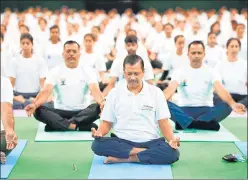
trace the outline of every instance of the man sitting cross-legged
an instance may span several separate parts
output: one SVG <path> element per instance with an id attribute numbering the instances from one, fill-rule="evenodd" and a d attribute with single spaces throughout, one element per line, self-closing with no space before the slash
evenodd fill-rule
<path id="1" fill-rule="evenodd" d="M 171 115 L 171 119 L 176 122 L 176 129 L 195 128 L 197 129 L 212 130 L 218 131 L 220 128 L 219 122 L 226 118 L 232 111 L 232 110 L 238 113 L 243 114 L 247 111 L 244 105 L 235 102 L 232 97 L 224 87 L 223 87 L 219 73 L 210 68 L 203 64 L 203 60 L 205 53 L 205 49 L 204 44 L 200 41 L 194 41 L 188 45 L 188 54 L 190 62 L 190 66 L 188 67 L 181 68 L 172 76 L 172 80 L 168 88 L 165 89 L 164 92 L 166 99 L 169 100 L 176 90 L 178 90 L 178 105 L 168 101 L 169 108 Z M 220 103 L 215 106 L 213 104 L 213 94 L 214 90 L 224 102 Z"/>
<path id="2" fill-rule="evenodd" d="M 124 75 L 126 80 L 119 83 L 109 94 L 103 110 L 101 118 L 103 121 L 97 131 L 92 127 L 92 135 L 95 139 L 92 145 L 92 150 L 98 155 L 107 157 L 104 163 L 135 162 L 145 164 L 171 164 L 179 160 L 179 153 L 178 149 L 179 143 L 179 138 L 174 137 L 173 131 L 168 119 L 170 115 L 166 101 L 161 90 L 155 86 L 149 84 L 142 80 L 144 75 L 144 62 L 140 56 L 133 54 L 126 57 L 124 61 Z M 111 137 L 103 137 L 109 132 L 112 126 L 115 132 Z M 160 137 L 159 132 L 159 128 L 160 128 L 164 137 Z"/>
<path id="3" fill-rule="evenodd" d="M 80 54 L 80 47 L 77 42 L 73 41 L 68 41 L 64 44 L 64 48 L 63 55 L 65 64 L 56 67 L 50 71 L 50 73 L 46 79 L 45 85 L 41 92 L 37 96 L 33 103 L 27 106 L 25 109 L 28 115 L 29 116 L 34 113 L 34 117 L 38 120 L 46 124 L 45 131 L 58 131 L 75 130 L 90 131 L 92 127 L 97 128 L 97 124 L 92 123 L 99 118 L 100 108 L 102 108 L 104 104 L 105 100 L 100 91 L 98 84 L 97 78 L 95 72 L 88 67 L 78 66 Z M 55 98 L 54 108 L 49 108 L 43 105 L 47 100 L 52 93 L 54 89 Z M 94 99 L 98 104 L 90 104 L 90 96 L 88 92 L 88 88 L 94 98 Z"/>

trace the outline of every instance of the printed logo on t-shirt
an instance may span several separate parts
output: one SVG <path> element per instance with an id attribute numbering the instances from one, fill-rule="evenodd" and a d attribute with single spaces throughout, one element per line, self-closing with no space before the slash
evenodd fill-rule
<path id="1" fill-rule="evenodd" d="M 187 81 L 185 79 L 181 84 L 181 86 L 186 87 L 187 85 Z"/>
<path id="2" fill-rule="evenodd" d="M 66 85 L 66 79 L 65 78 L 61 78 L 60 80 L 60 84 L 61 86 Z"/>
<path id="3" fill-rule="evenodd" d="M 144 110 L 153 111 L 153 107 L 148 105 L 143 105 L 141 109 L 142 110 Z"/>

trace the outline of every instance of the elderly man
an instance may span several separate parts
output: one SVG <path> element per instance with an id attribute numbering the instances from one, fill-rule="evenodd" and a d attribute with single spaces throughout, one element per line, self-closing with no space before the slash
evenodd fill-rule
<path id="1" fill-rule="evenodd" d="M 168 119 L 170 115 L 166 101 L 161 90 L 154 86 L 149 84 L 142 80 L 144 76 L 144 62 L 140 56 L 133 54 L 126 57 L 123 64 L 124 74 L 126 81 L 123 81 L 116 86 L 109 94 L 103 110 L 101 118 L 103 121 L 98 129 L 99 130 L 92 129 L 92 135 L 95 139 L 92 145 L 92 150 L 98 155 L 107 157 L 104 163 L 116 163 L 133 162 L 145 164 L 171 164 L 179 160 L 179 153 L 178 149 L 179 143 L 179 138 L 174 137 L 173 131 Z M 109 132 L 112 127 L 115 133 L 110 136 L 112 137 L 103 137 Z M 161 131 L 164 137 L 160 137 L 159 132 L 159 127 Z"/>
<path id="2" fill-rule="evenodd" d="M 11 84 L 8 78 L 1 76 L 1 150 L 0 148 L 1 154 L 1 164 L 4 164 L 6 161 L 6 156 L 14 149 L 17 144 L 17 138 L 16 134 L 14 130 L 14 121 L 12 108 L 13 100 L 13 89 Z"/>
<path id="3" fill-rule="evenodd" d="M 220 128 L 219 122 L 226 118 L 232 111 L 232 110 L 238 113 L 243 114 L 246 112 L 246 108 L 241 104 L 235 102 L 232 97 L 229 93 L 223 86 L 221 82 L 222 81 L 220 75 L 212 69 L 202 63 L 205 55 L 205 47 L 202 41 L 192 41 L 188 46 L 188 56 L 190 60 L 190 66 L 181 68 L 176 72 L 174 74 L 168 88 L 163 91 L 167 100 L 169 100 L 177 89 L 178 93 L 178 103 L 177 105 L 171 102 L 167 102 L 169 107 L 171 115 L 171 119 L 176 122 L 176 129 L 195 128 L 197 129 L 212 130 L 218 131 Z M 213 104 L 213 94 L 214 90 L 224 102 L 220 103 L 215 106 Z"/>
<path id="4" fill-rule="evenodd" d="M 34 117 L 38 120 L 46 124 L 45 131 L 62 131 L 71 130 L 90 131 L 92 127 L 97 128 L 97 124 L 92 123 L 99 118 L 100 108 L 103 107 L 105 100 L 100 91 L 96 75 L 94 71 L 88 67 L 86 69 L 83 65 L 79 65 L 80 51 L 80 47 L 78 43 L 74 41 L 67 41 L 64 45 L 63 57 L 65 63 L 52 69 L 46 79 L 44 88 L 42 90 L 37 96 L 33 103 L 27 106 L 25 109 L 28 115 L 29 116 L 34 113 Z M 54 89 L 55 99 L 54 108 L 49 108 L 43 105 L 47 100 L 52 93 Z M 88 91 L 89 89 L 95 101 L 99 104 L 91 104 L 91 99 Z"/>

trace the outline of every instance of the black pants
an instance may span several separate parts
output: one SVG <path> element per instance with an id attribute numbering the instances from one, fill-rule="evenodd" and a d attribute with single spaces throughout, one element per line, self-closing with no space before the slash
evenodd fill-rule
<path id="1" fill-rule="evenodd" d="M 45 106 L 41 106 L 35 111 L 34 116 L 37 120 L 46 124 L 50 126 L 55 131 L 66 131 L 71 123 L 74 123 L 81 126 L 86 126 L 92 124 L 95 120 L 99 119 L 100 110 L 100 106 L 97 104 L 91 104 L 91 105 L 87 107 L 87 108 L 80 111 L 70 111 L 62 110 L 51 108 Z"/>
<path id="2" fill-rule="evenodd" d="M 38 92 L 36 93 L 23 93 L 14 91 L 14 96 L 17 96 L 22 95 L 26 101 L 23 103 L 16 101 L 13 102 L 13 109 L 24 109 L 27 105 L 31 104 L 31 100 L 28 99 L 31 98 L 35 98 L 37 96 Z"/>
<path id="3" fill-rule="evenodd" d="M 7 145 L 5 137 L 5 132 L 3 129 L 1 132 L 1 147 L 0 151 L 5 153 L 6 157 L 12 150 L 7 150 Z"/>
<path id="4" fill-rule="evenodd" d="M 247 109 L 248 101 L 248 96 L 246 95 L 235 94 L 231 94 L 232 98 L 237 102 L 243 104 Z M 214 94 L 214 105 L 218 104 L 218 103 L 222 102 L 222 101 L 218 95 L 216 94 Z"/>
<path id="5" fill-rule="evenodd" d="M 106 88 L 108 84 L 104 84 L 101 82 L 99 82 L 99 87 L 102 93 L 105 88 L 105 86 Z"/>
<path id="6" fill-rule="evenodd" d="M 111 69 L 111 67 L 113 63 L 113 61 L 108 60 L 106 63 L 106 68 L 107 70 Z"/>

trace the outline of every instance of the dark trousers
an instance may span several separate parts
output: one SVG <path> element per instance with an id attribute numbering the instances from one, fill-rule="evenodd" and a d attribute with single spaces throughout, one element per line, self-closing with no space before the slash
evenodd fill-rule
<path id="1" fill-rule="evenodd" d="M 106 62 L 106 68 L 107 70 L 111 69 L 111 67 L 113 63 L 113 61 L 109 60 Z"/>
<path id="2" fill-rule="evenodd" d="M 231 94 L 232 98 L 237 102 L 243 104 L 247 109 L 248 101 L 248 95 L 233 94 Z M 217 94 L 214 94 L 214 104 L 216 105 L 222 102 L 223 102 Z"/>
<path id="3" fill-rule="evenodd" d="M 218 104 L 213 107 L 201 106 L 203 107 L 180 107 L 173 103 L 169 101 L 167 101 L 168 105 L 171 115 L 171 119 L 175 122 L 179 123 L 181 127 L 186 128 L 195 120 L 202 121 L 215 121 L 219 122 L 226 118 L 228 116 L 229 116 L 232 111 L 232 110 L 226 103 L 222 102 Z"/>
<path id="4" fill-rule="evenodd" d="M 68 130 L 69 125 L 72 123 L 79 125 L 86 126 L 91 124 L 96 120 L 99 118 L 100 108 L 101 107 L 97 104 L 92 104 L 85 109 L 78 111 L 69 111 L 51 108 L 46 106 L 41 106 L 37 108 L 34 114 L 34 117 L 39 121 L 44 123 L 48 125 L 55 131 L 64 131 Z"/>
<path id="5" fill-rule="evenodd" d="M 171 164 L 179 160 L 179 155 L 180 157 L 179 151 L 172 148 L 169 145 L 165 140 L 164 138 L 161 138 L 146 142 L 140 143 L 133 142 L 115 137 L 103 137 L 101 138 L 93 140 L 92 147 L 91 147 L 94 153 L 101 156 L 107 156 L 105 157 L 111 156 L 113 157 L 125 159 L 129 158 L 130 151 L 135 147 L 138 148 L 147 148 L 147 150 L 138 153 L 137 155 L 140 162 L 140 163 L 145 164 Z"/>
<path id="6" fill-rule="evenodd" d="M 1 132 L 1 147 L 0 151 L 5 153 L 6 157 L 12 150 L 7 150 L 7 143 L 5 137 L 5 132 L 3 129 Z"/>
<path id="7" fill-rule="evenodd" d="M 99 87 L 102 93 L 105 88 L 105 86 L 106 88 L 108 84 L 104 84 L 101 82 L 99 82 Z"/>
<path id="8" fill-rule="evenodd" d="M 23 103 L 15 101 L 13 103 L 13 109 L 24 109 L 27 105 L 31 104 L 31 102 L 30 98 L 33 98 L 31 97 L 35 98 L 37 96 L 38 92 L 36 93 L 23 93 L 14 91 L 14 96 L 22 95 L 26 101 Z"/>

